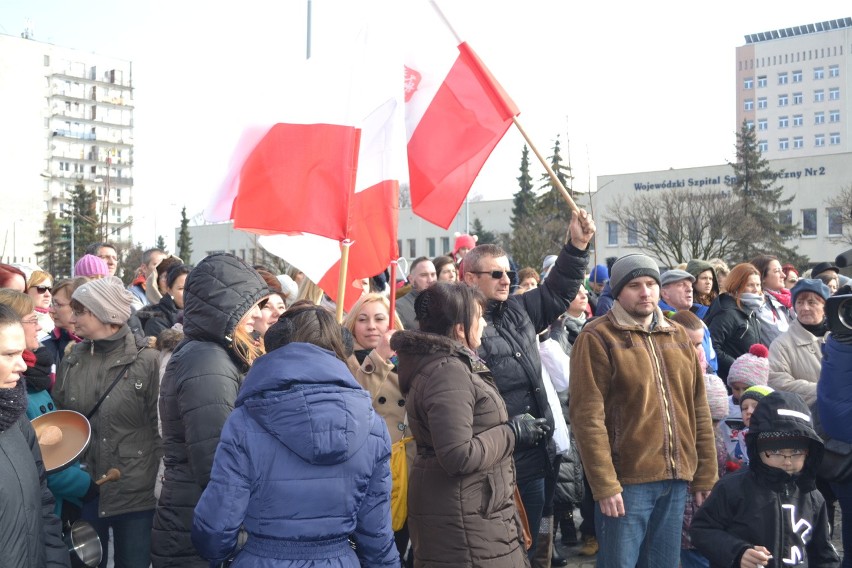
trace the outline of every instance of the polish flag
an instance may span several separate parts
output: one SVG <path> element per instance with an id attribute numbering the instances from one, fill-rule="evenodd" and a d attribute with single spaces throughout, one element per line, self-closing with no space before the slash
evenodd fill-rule
<path id="1" fill-rule="evenodd" d="M 408 47 L 405 57 L 405 112 L 410 190 L 413 211 L 419 216 L 446 229 L 457 214 L 475 179 L 488 157 L 519 113 L 518 108 L 467 43 L 459 43 L 453 33 L 433 6 L 424 2 L 410 5 L 412 10 L 423 10 L 415 16 L 410 12 L 408 20 L 418 22 L 408 30 Z"/>
<path id="2" fill-rule="evenodd" d="M 224 183 L 204 214 L 210 220 L 233 220 L 235 228 L 259 234 L 258 242 L 266 250 L 299 268 L 337 302 L 342 243 L 350 243 L 344 309 L 350 309 L 361 293 L 360 280 L 382 273 L 397 256 L 398 184 L 403 171 L 402 63 L 378 36 L 363 29 L 351 44 L 341 48 L 334 58 L 316 57 L 286 73 L 287 86 L 273 93 L 276 120 L 245 129 L 235 151 Z"/>

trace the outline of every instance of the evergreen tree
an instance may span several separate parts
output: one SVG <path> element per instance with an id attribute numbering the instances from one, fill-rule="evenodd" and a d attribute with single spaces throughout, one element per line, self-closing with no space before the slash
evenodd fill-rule
<path id="1" fill-rule="evenodd" d="M 192 249 L 191 246 L 191 236 L 189 235 L 188 226 L 189 220 L 186 215 L 186 207 L 184 206 L 181 212 L 181 220 L 178 238 L 176 245 L 177 251 L 177 256 L 183 259 L 184 263 L 190 264 L 191 260 Z"/>
<path id="2" fill-rule="evenodd" d="M 535 208 L 536 195 L 533 189 L 532 178 L 529 173 L 529 150 L 525 144 L 522 151 L 522 159 L 520 169 L 521 174 L 517 179 L 520 188 L 513 198 L 513 205 L 511 223 L 512 229 L 515 230 L 527 223 L 529 217 L 533 212 Z"/>
<path id="3" fill-rule="evenodd" d="M 44 228 L 39 233 L 42 239 L 37 245 L 41 248 L 37 253 L 39 265 L 52 275 L 55 279 L 71 277 L 70 254 L 70 224 L 66 221 L 58 218 L 52 211 L 46 215 Z"/>
<path id="4" fill-rule="evenodd" d="M 162 235 L 158 235 L 155 247 L 161 250 L 166 253 L 168 253 L 165 242 L 164 238 Z"/>
<path id="5" fill-rule="evenodd" d="M 85 253 L 87 246 L 101 240 L 101 230 L 96 208 L 97 204 L 97 198 L 93 190 L 87 190 L 81 179 L 77 181 L 71 195 L 71 210 L 68 214 L 74 216 L 73 228 L 74 234 L 74 259 L 79 260 Z"/>
<path id="6" fill-rule="evenodd" d="M 544 216 L 546 222 L 557 220 L 564 223 L 563 236 L 571 216 L 571 211 L 556 183 L 552 179 L 546 171 L 540 179 L 541 184 L 538 188 L 544 191 L 539 195 L 537 202 L 537 208 Z M 559 135 L 557 135 L 554 145 L 552 154 L 549 158 L 550 166 L 559 181 L 573 199 L 573 191 L 571 183 L 573 179 L 570 164 L 564 164 L 561 154 Z"/>
<path id="7" fill-rule="evenodd" d="M 477 245 L 482 244 L 495 244 L 500 245 L 502 240 L 500 235 L 492 231 L 485 230 L 480 219 L 475 217 L 471 226 L 471 234 L 477 236 Z"/>
<path id="8" fill-rule="evenodd" d="M 779 173 L 772 170 L 757 145 L 755 130 L 744 121 L 737 135 L 736 154 L 736 163 L 730 164 L 734 171 L 735 178 L 731 185 L 733 195 L 739 207 L 739 218 L 735 224 L 737 245 L 732 255 L 735 261 L 747 261 L 759 254 L 765 253 L 777 255 L 785 261 L 796 264 L 804 258 L 798 255 L 795 250 L 785 246 L 785 241 L 800 234 L 797 224 L 782 224 L 779 213 L 792 202 L 793 197 L 783 198 L 783 186 L 777 184 Z"/>

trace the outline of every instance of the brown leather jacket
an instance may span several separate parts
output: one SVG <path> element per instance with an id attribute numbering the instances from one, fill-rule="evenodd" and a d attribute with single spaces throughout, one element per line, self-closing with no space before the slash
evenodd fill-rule
<path id="1" fill-rule="evenodd" d="M 676 479 L 692 482 L 692 491 L 710 491 L 718 478 L 714 437 L 702 374 L 695 354 L 684 329 L 664 317 L 657 307 L 656 324 L 650 332 L 638 325 L 616 301 L 611 311 L 587 324 L 576 340 L 571 354 L 570 405 L 570 421 L 595 501 L 621 493 L 624 485 Z"/>

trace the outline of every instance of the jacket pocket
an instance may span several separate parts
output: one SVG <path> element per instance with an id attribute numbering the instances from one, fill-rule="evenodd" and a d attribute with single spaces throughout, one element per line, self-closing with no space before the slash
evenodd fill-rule
<path id="1" fill-rule="evenodd" d="M 489 517 L 494 511 L 496 507 L 497 497 L 498 492 L 493 473 L 489 473 L 482 479 L 480 488 L 481 498 L 480 514 L 484 517 Z"/>

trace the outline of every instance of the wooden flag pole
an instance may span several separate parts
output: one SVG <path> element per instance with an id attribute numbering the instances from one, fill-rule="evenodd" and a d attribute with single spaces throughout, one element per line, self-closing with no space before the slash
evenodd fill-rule
<path id="1" fill-rule="evenodd" d="M 349 239 L 346 239 L 341 242 L 341 259 L 339 273 L 338 292 L 336 306 L 336 315 L 338 322 L 342 324 L 343 320 L 344 302 L 345 298 L 347 271 L 350 248 L 353 242 Z"/>
<path id="2" fill-rule="evenodd" d="M 561 182 L 546 160 L 536 147 L 516 117 L 513 117 L 513 122 L 520 132 L 526 141 L 527 145 L 529 146 L 545 168 L 555 186 L 559 189 L 568 205 L 571 210 L 579 213 L 579 208 L 571 197 L 567 190 Z"/>
<path id="3" fill-rule="evenodd" d="M 390 328 L 394 329 L 394 318 L 396 299 L 396 273 L 398 265 L 398 259 L 395 259 L 391 262 L 389 280 L 390 292 L 389 300 L 390 300 L 389 310 Z"/>

